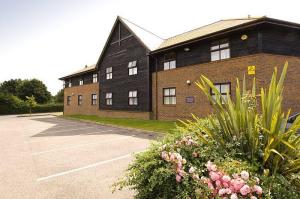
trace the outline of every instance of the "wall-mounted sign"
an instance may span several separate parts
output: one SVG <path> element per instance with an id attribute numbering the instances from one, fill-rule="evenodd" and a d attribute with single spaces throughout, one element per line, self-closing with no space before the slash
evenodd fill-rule
<path id="1" fill-rule="evenodd" d="M 256 70 L 255 72 L 256 66 L 252 65 L 254 66 L 248 66 L 248 75 L 255 75 L 255 74 Z"/>
<path id="2" fill-rule="evenodd" d="M 195 101 L 194 97 L 192 96 L 188 96 L 190 97 L 186 97 L 186 103 L 194 103 Z"/>

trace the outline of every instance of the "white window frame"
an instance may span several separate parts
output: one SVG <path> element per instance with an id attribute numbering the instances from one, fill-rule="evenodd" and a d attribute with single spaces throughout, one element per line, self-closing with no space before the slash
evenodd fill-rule
<path id="1" fill-rule="evenodd" d="M 211 48 L 210 46 L 211 56 L 211 61 L 215 61 L 227 59 L 231 58 L 230 48 L 230 44 L 228 40 L 222 40 L 212 43 Z"/>
<path id="2" fill-rule="evenodd" d="M 107 69 L 106 67 L 106 78 L 107 80 L 112 79 L 112 74 L 113 72 L 112 67 L 108 67 Z"/>
<path id="3" fill-rule="evenodd" d="M 91 105 L 97 105 L 97 94 L 91 94 Z"/>
<path id="4" fill-rule="evenodd" d="M 82 78 L 81 80 L 80 78 L 79 83 L 80 86 L 84 84 L 84 82 Z"/>
<path id="5" fill-rule="evenodd" d="M 129 104 L 131 106 L 137 106 L 138 104 L 138 91 L 136 90 L 131 90 L 133 91 L 129 91 L 128 105 Z"/>
<path id="6" fill-rule="evenodd" d="M 67 96 L 67 103 L 66 103 L 68 106 L 71 105 L 71 96 Z"/>
<path id="7" fill-rule="evenodd" d="M 113 94 L 111 93 L 106 93 L 105 98 L 105 103 L 107 106 L 111 106 L 112 104 Z"/>
<path id="8" fill-rule="evenodd" d="M 99 74 L 95 73 L 93 75 L 93 83 L 97 83 L 98 81 L 98 75 Z"/>
<path id="9" fill-rule="evenodd" d="M 68 87 L 72 87 L 72 83 L 71 80 L 68 84 Z"/>
<path id="10" fill-rule="evenodd" d="M 166 105 L 176 105 L 177 101 L 176 103 L 176 89 L 175 87 L 171 87 L 169 88 L 163 88 L 163 104 Z"/>
<path id="11" fill-rule="evenodd" d="M 83 95 L 79 95 L 77 96 L 78 104 L 77 102 L 78 106 L 81 106 L 83 102 Z"/>
<path id="12" fill-rule="evenodd" d="M 137 61 L 135 60 L 128 63 L 128 72 L 129 76 L 136 75 L 137 75 L 138 71 L 137 70 Z"/>
<path id="13" fill-rule="evenodd" d="M 226 101 L 227 101 L 227 92 L 228 92 L 230 96 L 231 94 L 231 82 L 227 82 L 223 83 L 214 83 L 215 88 L 220 92 L 222 98 Z M 210 90 L 211 95 L 215 101 L 217 96 L 211 88 Z M 229 90 L 224 90 L 227 88 Z M 222 103 L 224 103 L 223 100 Z"/>

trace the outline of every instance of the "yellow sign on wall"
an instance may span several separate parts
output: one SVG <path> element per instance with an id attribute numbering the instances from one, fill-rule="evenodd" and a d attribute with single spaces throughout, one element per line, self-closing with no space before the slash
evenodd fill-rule
<path id="1" fill-rule="evenodd" d="M 248 75 L 255 75 L 255 71 L 256 67 L 254 66 L 248 66 Z"/>

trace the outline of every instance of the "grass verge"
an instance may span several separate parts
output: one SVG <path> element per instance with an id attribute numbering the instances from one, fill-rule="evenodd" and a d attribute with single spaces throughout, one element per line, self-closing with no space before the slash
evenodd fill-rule
<path id="1" fill-rule="evenodd" d="M 111 118 L 101 117 L 93 115 L 72 115 L 70 116 L 63 116 L 66 118 L 75 119 L 79 120 L 92 121 L 101 124 L 105 124 L 114 125 L 122 127 L 126 127 L 138 129 L 142 130 L 153 131 L 163 133 L 170 133 L 172 129 L 176 128 L 176 122 L 172 121 L 167 121 L 147 120 L 138 119 L 120 118 Z"/>

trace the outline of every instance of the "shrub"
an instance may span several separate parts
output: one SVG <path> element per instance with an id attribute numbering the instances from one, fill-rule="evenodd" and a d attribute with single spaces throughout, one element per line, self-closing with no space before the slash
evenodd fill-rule
<path id="1" fill-rule="evenodd" d="M 237 79 L 235 102 L 227 95 L 228 100 L 224 100 L 211 81 L 203 76 L 197 84 L 208 98 L 214 109 L 214 114 L 204 119 L 193 116 L 193 120 L 184 121 L 182 126 L 177 128 L 174 135 L 168 137 L 163 141 L 153 144 L 148 151 L 137 155 L 135 160 L 129 167 L 124 178 L 114 184 L 114 189 L 128 187 L 137 191 L 136 199 L 161 198 L 180 198 L 184 199 L 197 198 L 252 198 L 268 198 L 272 199 L 291 198 L 300 198 L 299 173 L 300 168 L 299 149 L 300 138 L 295 135 L 300 126 L 300 119 L 299 117 L 287 131 L 286 124 L 289 113 L 285 115 L 281 109 L 283 82 L 287 68 L 286 64 L 279 80 L 276 80 L 277 70 L 273 74 L 268 91 L 262 89 L 260 93 L 261 101 L 261 110 L 257 109 L 255 80 L 251 92 L 246 90 L 246 84 L 244 79 L 242 90 Z M 210 88 L 216 93 L 216 99 L 212 98 L 210 94 Z M 235 184 L 239 185 L 238 189 L 234 188 Z M 225 182 L 229 178 L 234 181 Z"/>

